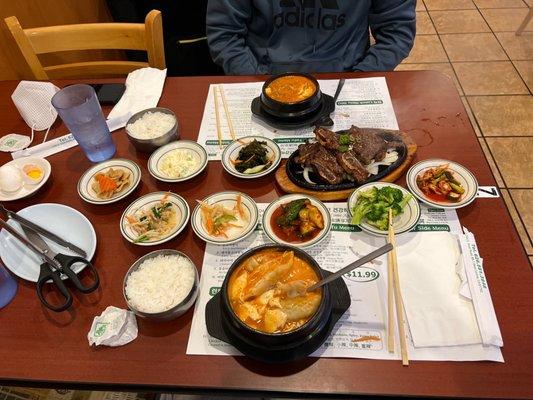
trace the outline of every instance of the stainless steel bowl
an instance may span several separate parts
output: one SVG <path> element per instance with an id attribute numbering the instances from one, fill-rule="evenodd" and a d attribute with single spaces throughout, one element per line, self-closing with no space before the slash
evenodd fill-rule
<path id="1" fill-rule="evenodd" d="M 136 149 L 142 152 L 152 152 L 159 147 L 179 139 L 178 121 L 176 115 L 171 110 L 160 107 L 156 107 L 143 110 L 131 116 L 127 123 L 125 128 L 128 138 Z M 140 139 L 132 136 L 128 129 L 128 125 L 134 122 L 143 116 L 146 112 L 160 112 L 172 115 L 175 119 L 175 124 L 170 130 L 159 136 L 151 139 Z"/>
<path id="2" fill-rule="evenodd" d="M 199 278 L 197 268 L 190 258 L 185 254 L 179 251 L 170 249 L 164 249 L 151 252 L 138 259 L 128 270 L 124 279 L 123 286 L 123 294 L 129 309 L 133 311 L 137 316 L 156 321 L 168 321 L 177 318 L 186 312 L 194 303 L 197 297 L 199 290 Z M 132 272 L 136 270 L 145 260 L 155 257 L 159 255 L 178 255 L 184 257 L 193 265 L 195 277 L 191 290 L 184 300 L 170 309 L 159 313 L 149 313 L 138 310 L 130 303 L 126 294 L 126 284 L 128 279 Z"/>

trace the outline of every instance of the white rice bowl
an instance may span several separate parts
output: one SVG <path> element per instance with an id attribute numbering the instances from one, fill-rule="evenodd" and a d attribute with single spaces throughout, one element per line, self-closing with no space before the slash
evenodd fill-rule
<path id="1" fill-rule="evenodd" d="M 154 257 L 148 258 L 141 263 L 127 278 L 125 285 L 125 294 L 128 302 L 131 307 L 140 312 L 147 313 L 159 313 L 167 311 L 178 305 L 185 300 L 193 288 L 195 281 L 196 272 L 194 264 L 186 257 L 178 254 L 160 254 Z"/>
<path id="2" fill-rule="evenodd" d="M 130 136 L 137 139 L 147 140 L 159 137 L 170 131 L 176 122 L 175 116 L 170 114 L 159 111 L 149 111 L 133 122 L 128 124 L 126 128 Z"/>

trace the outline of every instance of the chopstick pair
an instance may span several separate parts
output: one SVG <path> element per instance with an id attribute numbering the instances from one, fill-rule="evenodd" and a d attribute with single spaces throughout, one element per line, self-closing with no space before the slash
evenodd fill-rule
<path id="1" fill-rule="evenodd" d="M 232 140 L 236 140 L 236 137 L 234 129 L 230 112 L 227 104 L 224 90 L 223 85 L 215 85 L 213 89 L 215 112 L 216 126 L 219 146 L 222 150 L 222 132 L 220 120 L 220 115 L 218 101 L 218 93 L 219 91 L 222 102 L 227 121 L 230 134 Z"/>
<path id="2" fill-rule="evenodd" d="M 399 276 L 396 249 L 396 242 L 393 223 L 392 209 L 389 209 L 389 220 L 388 241 L 393 245 L 393 249 L 388 254 L 388 349 L 392 354 L 394 351 L 394 322 L 392 310 L 394 301 L 395 299 L 397 322 L 400 339 L 400 347 L 402 362 L 403 366 L 408 366 L 409 362 L 407 350 L 407 345 L 405 335 L 405 327 L 403 301 L 400 288 Z"/>

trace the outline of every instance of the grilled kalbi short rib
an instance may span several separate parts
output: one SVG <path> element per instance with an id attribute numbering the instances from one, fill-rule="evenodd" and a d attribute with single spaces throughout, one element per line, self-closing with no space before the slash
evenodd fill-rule
<path id="1" fill-rule="evenodd" d="M 381 161 L 389 148 L 405 146 L 401 136 L 393 131 L 379 129 L 361 128 L 353 126 L 345 133 L 350 135 L 350 145 L 348 151 L 340 151 L 339 135 L 325 128 L 318 127 L 314 130 L 318 143 L 308 143 L 299 146 L 299 153 L 295 160 L 297 163 L 313 167 L 322 179 L 331 184 L 337 184 L 343 181 L 346 174 L 358 183 L 363 183 L 368 178 L 369 174 L 365 167 L 373 161 Z"/>
<path id="2" fill-rule="evenodd" d="M 345 173 L 343 169 L 338 163 L 334 155 L 323 147 L 318 143 L 310 143 L 299 145 L 299 156 L 296 158 L 296 162 L 304 165 L 313 167 L 320 177 L 331 184 L 339 184 L 343 179 Z"/>

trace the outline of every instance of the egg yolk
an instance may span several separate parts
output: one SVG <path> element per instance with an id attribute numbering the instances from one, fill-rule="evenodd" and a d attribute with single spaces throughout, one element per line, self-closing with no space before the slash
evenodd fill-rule
<path id="1" fill-rule="evenodd" d="M 42 176 L 43 172 L 38 166 L 32 165 L 27 165 L 23 167 L 23 169 L 24 173 L 29 177 L 35 180 L 39 179 Z"/>

